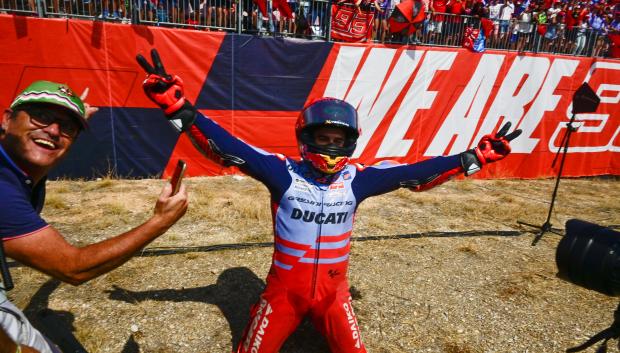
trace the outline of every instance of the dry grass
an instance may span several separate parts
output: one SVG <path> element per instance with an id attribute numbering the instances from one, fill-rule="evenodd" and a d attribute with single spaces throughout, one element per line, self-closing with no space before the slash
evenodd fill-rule
<path id="1" fill-rule="evenodd" d="M 610 325 L 618 301 L 557 279 L 554 254 L 559 238 L 549 232 L 535 248 L 530 245 L 533 235 L 517 225 L 517 220 L 540 225 L 545 220 L 554 180 L 459 180 L 422 193 L 400 190 L 364 201 L 358 211 L 354 236 L 385 236 L 382 240 L 353 242 L 349 281 L 354 288 L 354 305 L 368 350 L 381 353 L 418 352 L 474 353 L 481 352 L 560 352 Z M 209 252 L 196 251 L 163 256 L 137 257 L 117 270 L 76 288 L 65 284 L 52 286 L 46 276 L 21 266 L 11 269 L 18 289 L 10 293 L 17 305 L 33 312 L 46 307 L 65 314 L 65 322 L 74 325 L 76 336 L 91 353 L 116 352 L 229 352 L 248 319 L 248 310 L 263 288 L 272 253 L 270 247 L 250 247 L 241 249 Z M 271 242 L 270 198 L 265 187 L 247 177 L 188 178 L 190 209 L 184 218 L 149 247 L 175 247 L 182 249 L 219 244 Z M 88 244 L 125 231 L 149 218 L 164 180 L 116 180 L 110 177 L 97 181 L 51 181 L 44 216 L 74 244 Z M 604 225 L 620 224 L 620 183 L 614 178 L 563 179 L 551 223 L 560 229 L 569 218 L 578 218 Z M 326 352 L 324 340 L 306 322 L 283 347 L 283 353 Z M 524 230 L 520 236 L 428 237 L 404 239 L 400 236 L 423 231 Z"/>
<path id="2" fill-rule="evenodd" d="M 45 203 L 45 207 L 49 209 L 58 210 L 65 210 L 69 209 L 69 207 L 62 197 L 60 197 L 56 195 L 51 195 L 46 197 Z"/>
<path id="3" fill-rule="evenodd" d="M 86 183 L 86 186 L 84 187 L 84 191 L 90 191 L 102 189 L 106 189 L 110 188 L 114 186 L 116 182 L 114 179 L 108 178 L 104 178 L 106 179 L 98 179 L 94 181 Z"/>

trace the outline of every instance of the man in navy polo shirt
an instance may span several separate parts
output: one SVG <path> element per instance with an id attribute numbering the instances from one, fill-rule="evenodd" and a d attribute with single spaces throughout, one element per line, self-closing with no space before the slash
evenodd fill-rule
<path id="1" fill-rule="evenodd" d="M 87 118 L 95 109 L 91 108 L 66 85 L 45 81 L 36 81 L 16 97 L 10 107 L 2 114 L 0 136 L 0 238 L 3 242 L 6 255 L 26 265 L 70 284 L 77 285 L 110 271 L 128 261 L 134 253 L 165 232 L 186 213 L 188 202 L 184 185 L 177 194 L 173 196 L 170 184 L 165 185 L 156 203 L 153 215 L 146 222 L 127 232 L 97 243 L 82 247 L 76 247 L 68 243 L 60 233 L 39 216 L 44 204 L 46 175 L 66 154 L 81 131 L 87 127 Z M 57 348 L 31 326 L 21 311 L 8 301 L 3 286 L 0 290 L 0 327 L 4 330 L 0 334 L 1 340 L 6 332 L 15 345 L 0 348 L 15 352 L 33 352 L 31 347 L 42 353 L 56 352 Z"/>

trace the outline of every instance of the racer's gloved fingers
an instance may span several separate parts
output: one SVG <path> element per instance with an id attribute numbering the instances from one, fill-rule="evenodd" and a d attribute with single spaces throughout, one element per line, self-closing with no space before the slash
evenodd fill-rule
<path id="1" fill-rule="evenodd" d="M 152 82 L 152 86 L 151 88 L 153 91 L 161 93 L 168 89 L 170 81 L 172 80 L 172 77 L 166 73 L 158 53 L 155 49 L 152 49 L 151 54 L 152 60 L 155 66 L 155 67 L 150 64 L 145 57 L 140 54 L 136 56 L 137 61 L 147 74 L 147 78 L 151 78 Z"/>
<path id="2" fill-rule="evenodd" d="M 518 129 L 506 135 L 512 123 L 508 122 L 494 135 L 490 134 L 483 136 L 477 146 L 473 149 L 466 151 L 461 154 L 461 162 L 466 175 L 468 176 L 475 173 L 481 169 L 483 165 L 498 161 L 504 158 L 512 151 L 509 142 L 511 141 L 520 135 L 522 131 Z"/>
<path id="3" fill-rule="evenodd" d="M 518 129 L 505 136 L 503 137 L 509 142 L 513 140 L 517 137 L 522 133 L 522 130 L 520 129 Z"/>
<path id="4" fill-rule="evenodd" d="M 163 64 L 158 53 L 156 49 L 151 49 L 151 56 L 154 67 L 139 53 L 136 57 L 137 61 L 147 74 L 155 74 L 163 77 L 168 80 L 171 80 L 171 75 L 167 74 L 163 66 Z"/>
<path id="5" fill-rule="evenodd" d="M 184 91 L 184 83 L 180 77 L 166 73 L 162 62 L 156 49 L 151 50 L 152 65 L 140 53 L 135 58 L 148 75 L 143 82 L 143 88 L 146 95 L 163 110 L 165 114 L 175 128 L 180 131 L 186 131 L 194 122 L 196 115 L 196 111 L 193 105 L 185 98 Z"/>

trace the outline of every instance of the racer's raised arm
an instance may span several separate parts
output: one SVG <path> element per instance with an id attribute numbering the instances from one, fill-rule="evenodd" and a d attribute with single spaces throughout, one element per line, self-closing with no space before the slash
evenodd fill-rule
<path id="1" fill-rule="evenodd" d="M 416 163 L 395 165 L 387 163 L 366 167 L 361 167 L 353 185 L 358 203 L 370 196 L 381 194 L 395 190 L 400 187 L 406 187 L 416 191 L 421 191 L 429 189 L 446 181 L 458 174 L 463 173 L 467 176 L 471 175 L 481 170 L 482 166 L 505 158 L 511 151 L 509 142 L 521 134 L 520 128 L 507 135 L 511 125 L 509 121 L 494 135 L 484 135 L 475 148 L 463 152 L 459 154 L 445 157 L 441 156 Z"/>
<path id="2" fill-rule="evenodd" d="M 178 131 L 187 133 L 194 146 L 208 158 L 225 166 L 236 166 L 245 173 L 265 183 L 269 188 L 284 184 L 282 179 L 291 178 L 286 172 L 286 165 L 284 156 L 275 155 L 254 147 L 235 137 L 209 118 L 198 112 L 192 104 L 185 98 L 183 81 L 180 77 L 166 73 L 157 50 L 151 49 L 152 66 L 140 53 L 136 57 L 138 62 L 146 72 L 147 76 L 143 83 L 143 88 L 147 96 L 163 110 L 167 118 Z M 277 173 L 279 169 L 283 173 Z"/>

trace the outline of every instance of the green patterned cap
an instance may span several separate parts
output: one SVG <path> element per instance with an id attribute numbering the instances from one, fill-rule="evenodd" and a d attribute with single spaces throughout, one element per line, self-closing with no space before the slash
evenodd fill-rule
<path id="1" fill-rule="evenodd" d="M 12 110 L 22 105 L 31 104 L 53 104 L 64 108 L 71 112 L 72 115 L 77 118 L 84 129 L 88 126 L 86 120 L 84 102 L 66 85 L 43 80 L 34 82 L 30 85 L 16 97 L 10 107 Z"/>

